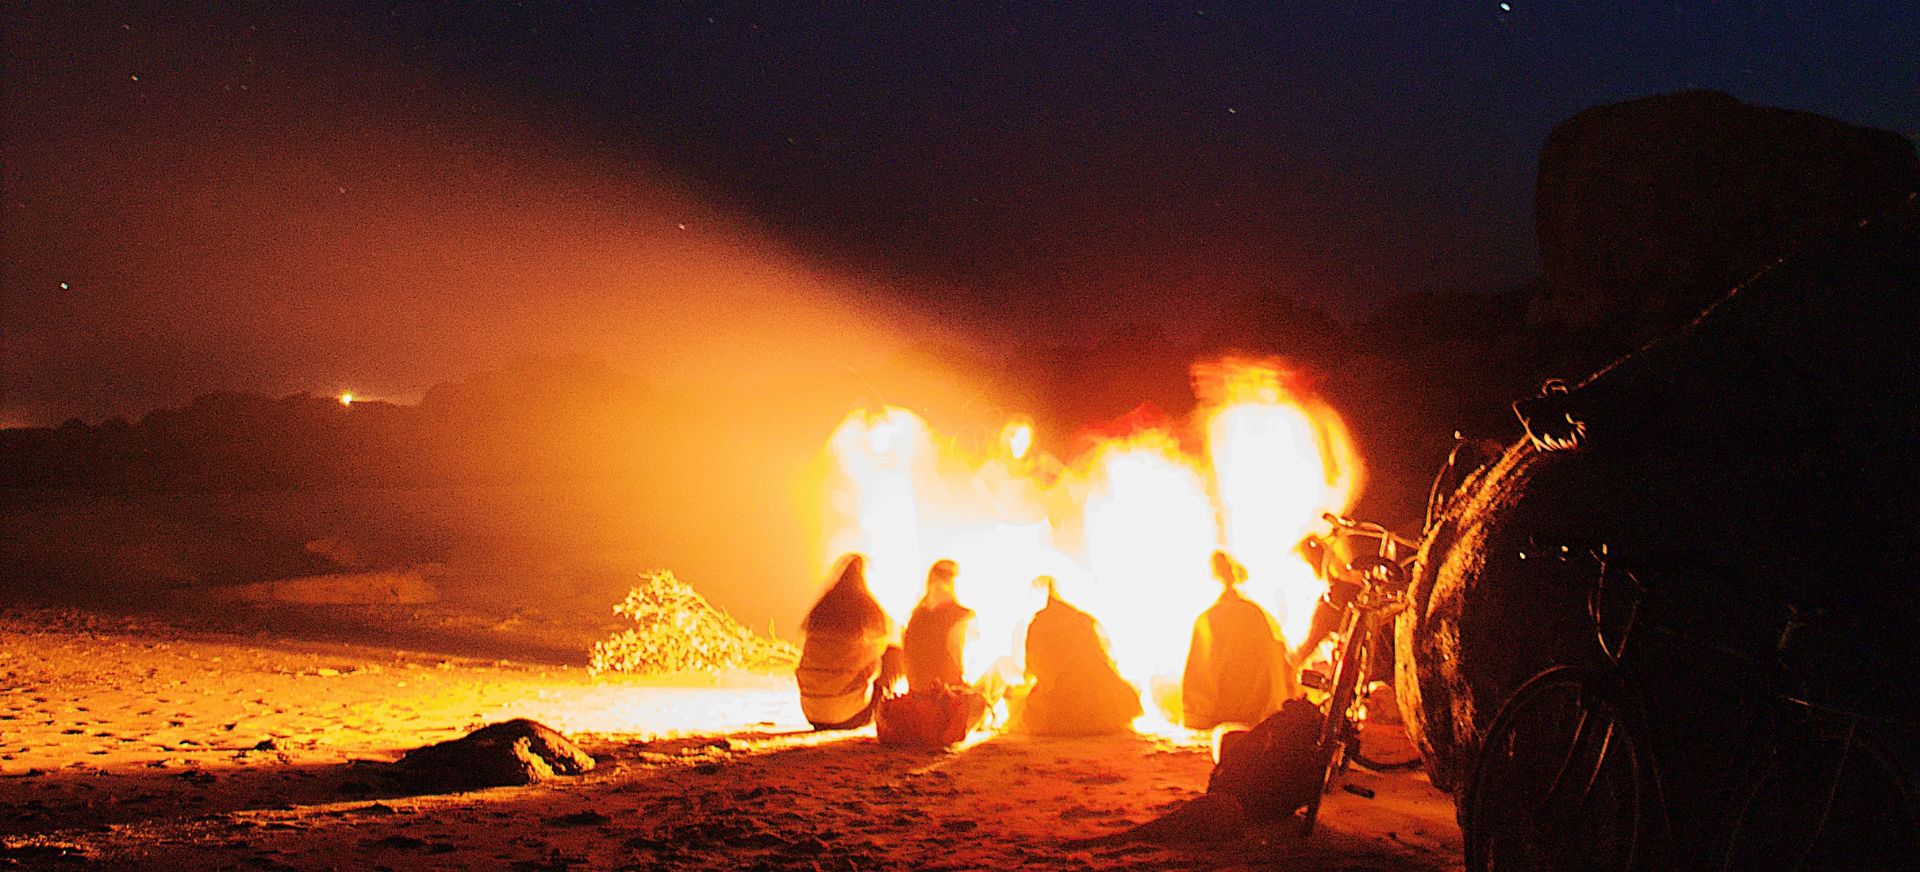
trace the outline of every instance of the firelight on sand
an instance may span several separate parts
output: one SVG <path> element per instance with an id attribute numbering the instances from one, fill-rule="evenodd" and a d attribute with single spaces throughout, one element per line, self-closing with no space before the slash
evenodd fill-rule
<path id="1" fill-rule="evenodd" d="M 826 541 L 828 558 L 852 551 L 867 555 L 869 587 L 896 622 L 908 618 L 932 561 L 948 557 L 960 563 L 960 601 L 976 610 L 978 636 L 968 647 L 966 669 L 975 680 L 992 670 L 1017 680 L 1026 624 L 1044 597 L 1029 584 L 1036 575 L 1054 575 L 1063 596 L 1091 612 L 1106 626 L 1118 667 L 1143 692 L 1179 681 L 1192 622 L 1219 593 L 1207 570 L 1210 551 L 1224 546 L 1249 568 L 1244 592 L 1273 612 L 1291 638 L 1303 634 L 1322 586 L 1292 548 L 1326 513 L 1349 509 L 1361 485 L 1362 468 L 1340 416 L 1297 389 L 1289 373 L 1273 362 L 1231 359 L 1195 367 L 1194 380 L 1201 401 L 1185 444 L 1172 428 L 1150 427 L 1102 438 L 1068 463 L 1034 455 L 1034 426 L 1024 419 L 1007 422 L 992 445 L 973 447 L 937 433 L 919 416 L 900 408 L 850 413 L 828 441 L 835 475 Z"/>

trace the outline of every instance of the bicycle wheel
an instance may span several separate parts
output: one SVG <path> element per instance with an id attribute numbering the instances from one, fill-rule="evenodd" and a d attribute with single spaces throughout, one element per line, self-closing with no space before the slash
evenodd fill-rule
<path id="1" fill-rule="evenodd" d="M 1331 792 L 1333 779 L 1346 770 L 1350 764 L 1352 753 L 1356 746 L 1359 726 L 1355 716 L 1361 701 L 1360 687 L 1366 680 L 1368 654 L 1362 649 L 1345 667 L 1345 674 L 1337 677 L 1336 691 L 1329 699 L 1328 723 L 1334 727 L 1327 738 L 1335 746 L 1329 761 L 1328 776 L 1323 788 Z"/>
<path id="2" fill-rule="evenodd" d="M 1530 678 L 1500 709 L 1489 728 L 1468 787 L 1464 816 L 1466 868 L 1475 872 L 1573 872 L 1629 872 L 1643 864 L 1651 829 L 1651 779 L 1641 732 L 1620 703 L 1614 685 L 1602 674 L 1561 666 Z"/>
<path id="3" fill-rule="evenodd" d="M 1339 662 L 1335 670 L 1322 728 L 1317 745 L 1322 756 L 1320 788 L 1305 808 L 1301 832 L 1303 837 L 1310 835 L 1317 822 L 1317 816 L 1323 797 L 1332 790 L 1334 780 L 1348 765 L 1348 746 L 1353 727 L 1350 715 L 1357 698 L 1357 684 L 1364 680 L 1366 652 L 1363 637 L 1356 646 L 1354 636 L 1364 635 L 1355 631 L 1362 624 L 1355 621 L 1349 623 Z"/>
<path id="4" fill-rule="evenodd" d="M 1773 751 L 1761 759 L 1745 790 L 1733 803 L 1719 851 L 1718 869 L 1849 870 L 1911 869 L 1920 855 L 1920 802 L 1896 761 L 1876 742 L 1848 724 L 1824 724 L 1797 729 L 1776 741 Z"/>
<path id="5" fill-rule="evenodd" d="M 1311 834 L 1317 823 L 1317 816 L 1323 799 L 1333 788 L 1334 781 L 1338 774 L 1346 768 L 1346 745 L 1338 732 L 1329 732 L 1323 729 L 1322 737 L 1318 745 L 1321 758 L 1319 783 L 1303 812 L 1301 834 L 1303 838 Z M 1332 721 L 1335 716 L 1329 713 L 1327 720 Z"/>
<path id="6" fill-rule="evenodd" d="M 1388 773 L 1414 770 L 1424 765 L 1424 759 L 1416 754 L 1408 758 L 1396 760 L 1382 760 L 1368 755 L 1357 749 L 1353 749 L 1347 754 L 1349 762 L 1364 769 L 1377 773 Z"/>

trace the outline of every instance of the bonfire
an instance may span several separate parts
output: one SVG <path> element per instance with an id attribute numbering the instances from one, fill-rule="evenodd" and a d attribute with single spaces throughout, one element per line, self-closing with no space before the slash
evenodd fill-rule
<path id="1" fill-rule="evenodd" d="M 594 673 L 613 672 L 652 675 L 695 672 L 713 673 L 731 670 L 770 672 L 791 670 L 798 662 L 799 652 L 791 643 L 769 636 L 762 636 L 733 619 L 668 570 L 644 573 L 615 611 L 636 624 L 593 646 L 590 667 Z"/>

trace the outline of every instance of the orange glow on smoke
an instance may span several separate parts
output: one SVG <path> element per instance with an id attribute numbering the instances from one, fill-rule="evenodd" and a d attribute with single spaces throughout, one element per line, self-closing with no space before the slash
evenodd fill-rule
<path id="1" fill-rule="evenodd" d="M 968 647 L 968 676 L 976 679 L 993 668 L 1017 679 L 1026 624 L 1043 599 L 1030 582 L 1040 574 L 1056 577 L 1061 595 L 1100 618 L 1109 635 L 1119 669 L 1145 693 L 1154 681 L 1178 682 L 1193 621 L 1219 593 L 1207 567 L 1210 551 L 1224 546 L 1248 567 L 1245 593 L 1274 613 L 1292 638 L 1303 633 L 1322 587 L 1292 549 L 1326 511 L 1345 512 L 1359 492 L 1362 471 L 1344 425 L 1334 411 L 1291 386 L 1288 373 L 1271 362 L 1230 359 L 1194 369 L 1201 405 L 1192 426 L 1205 453 L 1196 457 L 1170 429 L 1152 427 L 1103 438 L 1066 464 L 1035 450 L 1034 426 L 1024 418 L 1006 423 L 992 444 L 971 446 L 937 433 L 920 416 L 900 408 L 853 412 L 829 439 L 835 474 L 825 553 L 831 558 L 850 551 L 867 554 L 869 583 L 887 613 L 903 623 L 923 590 L 926 570 L 938 558 L 957 560 L 959 600 L 976 611 L 978 636 Z"/>

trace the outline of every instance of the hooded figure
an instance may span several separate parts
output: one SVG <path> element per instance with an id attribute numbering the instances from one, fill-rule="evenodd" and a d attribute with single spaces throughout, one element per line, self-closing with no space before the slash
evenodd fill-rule
<path id="1" fill-rule="evenodd" d="M 1025 645 L 1026 670 L 1034 682 L 1013 720 L 1014 729 L 1037 735 L 1088 735 L 1126 731 L 1143 711 L 1137 689 L 1125 681 L 1116 671 L 1101 627 L 1093 616 L 1059 599 L 1053 578 L 1043 576 L 1035 582 L 1046 589 L 1048 600 L 1029 625 Z"/>
<path id="2" fill-rule="evenodd" d="M 1259 605 L 1241 596 L 1237 588 L 1245 576 L 1245 569 L 1224 552 L 1216 551 L 1211 558 L 1213 573 L 1223 588 L 1220 598 L 1195 622 L 1181 690 L 1183 724 L 1190 729 L 1210 729 L 1224 723 L 1257 724 L 1281 708 L 1282 703 L 1294 695 L 1295 682 L 1281 633 L 1275 620 Z"/>
<path id="3" fill-rule="evenodd" d="M 975 613 L 956 602 L 954 585 L 958 570 L 955 561 L 942 559 L 934 563 L 929 572 L 925 594 L 912 613 L 903 638 L 906 676 L 910 691 L 965 686 L 963 654 L 970 622 Z"/>
<path id="4" fill-rule="evenodd" d="M 893 632 L 892 623 L 868 589 L 864 576 L 864 559 L 858 554 L 846 557 L 837 580 L 809 612 L 803 623 L 805 637 L 796 674 L 803 714 L 816 729 L 854 729 L 870 722 L 881 690 L 892 683 L 898 672 L 899 651 L 888 644 Z"/>

